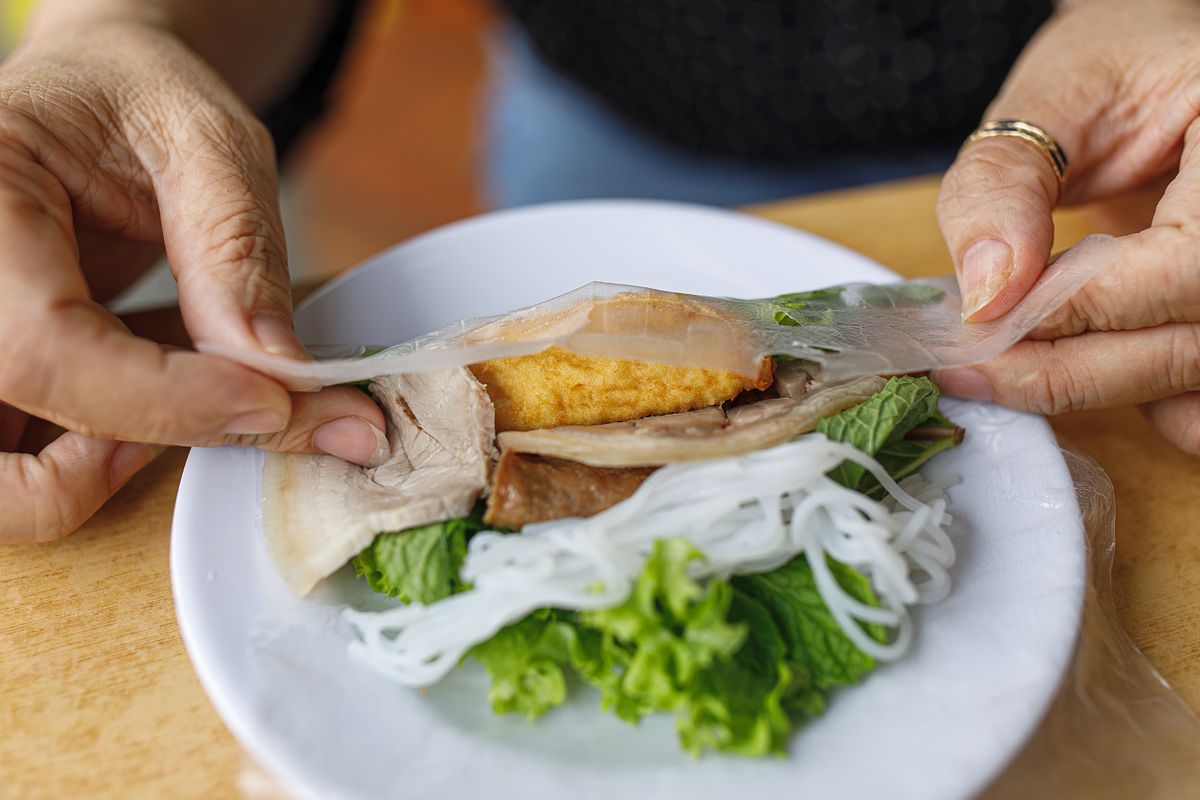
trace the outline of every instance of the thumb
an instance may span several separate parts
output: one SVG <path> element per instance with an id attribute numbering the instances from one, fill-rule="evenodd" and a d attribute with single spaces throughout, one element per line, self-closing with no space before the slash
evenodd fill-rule
<path id="1" fill-rule="evenodd" d="M 1012 308 L 1031 288 L 1045 267 L 1053 244 L 1054 230 L 1051 213 L 1059 194 L 1058 178 L 1045 157 L 1032 144 L 1010 137 L 994 137 L 970 143 L 963 148 L 942 181 L 937 204 L 938 219 L 956 267 L 963 296 L 963 320 L 986 321 L 998 318 Z"/>

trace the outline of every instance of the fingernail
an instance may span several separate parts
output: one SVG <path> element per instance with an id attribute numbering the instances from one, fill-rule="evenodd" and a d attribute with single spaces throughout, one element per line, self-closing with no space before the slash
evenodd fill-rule
<path id="1" fill-rule="evenodd" d="M 353 463 L 368 466 L 377 466 L 385 461 L 390 451 L 386 437 L 379 429 L 361 417 L 343 417 L 326 423 L 317 429 L 313 436 L 313 446 L 323 452 Z"/>
<path id="2" fill-rule="evenodd" d="M 283 317 L 273 314 L 261 312 L 253 315 L 251 319 L 252 328 L 262 347 L 267 353 L 295 358 L 308 359 L 308 353 L 296 336 L 291 324 Z"/>
<path id="3" fill-rule="evenodd" d="M 1012 249 L 1005 243 L 999 240 L 989 239 L 974 243 L 964 255 L 962 265 L 963 289 L 963 305 L 962 318 L 967 321 L 976 313 L 990 303 L 1007 283 L 1012 273 Z"/>
<path id="4" fill-rule="evenodd" d="M 283 429 L 287 423 L 287 416 L 275 410 L 269 409 L 263 409 L 242 414 L 236 417 L 225 426 L 223 433 L 239 435 L 272 433 Z"/>
<path id="5" fill-rule="evenodd" d="M 931 373 L 931 378 L 940 388 L 945 393 L 960 398 L 990 402 L 994 400 L 994 393 L 991 385 L 984 373 L 979 370 L 968 367 L 958 367 L 936 370 Z"/>
<path id="6" fill-rule="evenodd" d="M 133 475 L 152 461 L 164 448 L 133 442 L 122 442 L 114 449 L 110 462 L 110 486 L 115 490 L 126 483 Z"/>

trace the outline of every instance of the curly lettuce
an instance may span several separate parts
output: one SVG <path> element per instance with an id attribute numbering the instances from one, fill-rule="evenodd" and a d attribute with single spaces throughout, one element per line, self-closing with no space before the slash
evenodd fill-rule
<path id="1" fill-rule="evenodd" d="M 825 692 L 833 687 L 859 681 L 875 664 L 851 643 L 821 601 L 808 563 L 802 556 L 769 573 L 701 582 L 688 575 L 689 566 L 704 558 L 685 538 L 658 541 L 626 602 L 607 610 L 574 613 L 542 609 L 507 627 L 471 651 L 491 674 L 490 702 L 496 713 L 518 712 L 532 719 L 566 700 L 567 676 L 572 672 L 601 691 L 601 707 L 634 724 L 648 713 L 674 712 L 681 745 L 694 755 L 708 749 L 749 756 L 783 753 L 795 719 L 822 713 Z M 833 572 L 845 590 L 865 602 L 878 604 L 864 577 L 840 563 Z"/>
<path id="2" fill-rule="evenodd" d="M 477 510 L 470 516 L 396 532 L 383 533 L 353 559 L 352 564 L 357 575 L 366 579 L 373 590 L 406 603 L 430 604 L 462 590 L 465 586 L 460 576 L 469 536 L 484 527 Z"/>

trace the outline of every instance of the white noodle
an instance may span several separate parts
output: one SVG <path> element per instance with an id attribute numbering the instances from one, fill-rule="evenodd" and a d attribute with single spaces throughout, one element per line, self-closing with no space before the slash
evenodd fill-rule
<path id="1" fill-rule="evenodd" d="M 521 534 L 478 533 L 471 541 L 461 575 L 473 588 L 428 606 L 412 605 L 381 612 L 344 611 L 359 638 L 351 644 L 354 654 L 401 685 L 426 686 L 439 680 L 474 646 L 536 609 L 549 607 L 577 610 L 609 608 L 626 600 L 657 540 L 684 536 L 706 557 L 691 564 L 688 573 L 699 579 L 773 570 L 802 552 L 808 557 L 820 595 L 844 633 L 864 652 L 885 662 L 901 657 L 913 641 L 908 605 L 939 601 L 948 593 L 955 548 L 946 534 L 945 486 L 912 475 L 899 486 L 877 462 L 852 447 L 812 433 L 795 441 L 744 456 L 666 466 L 652 474 L 632 497 L 588 519 L 571 518 L 527 526 Z M 883 503 L 843 487 L 824 474 L 845 459 L 857 463 L 875 477 L 888 494 Z M 869 579 L 879 599 L 879 608 L 860 602 L 842 590 L 826 562 L 826 556 L 854 567 Z M 881 643 L 867 634 L 863 624 L 885 625 L 888 639 Z"/>

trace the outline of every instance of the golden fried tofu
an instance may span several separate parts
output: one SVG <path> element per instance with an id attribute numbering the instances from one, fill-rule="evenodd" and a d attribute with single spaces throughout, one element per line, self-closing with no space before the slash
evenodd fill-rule
<path id="1" fill-rule="evenodd" d="M 505 358 L 473 365 L 469 368 L 486 389 L 495 406 L 496 431 L 523 431 L 567 425 L 592 425 L 691 410 L 726 402 L 744 390 L 769 386 L 772 379 L 771 359 L 765 359 L 758 376 L 749 378 L 729 371 L 659 365 L 621 359 L 577 355 L 556 346 L 534 355 Z"/>

